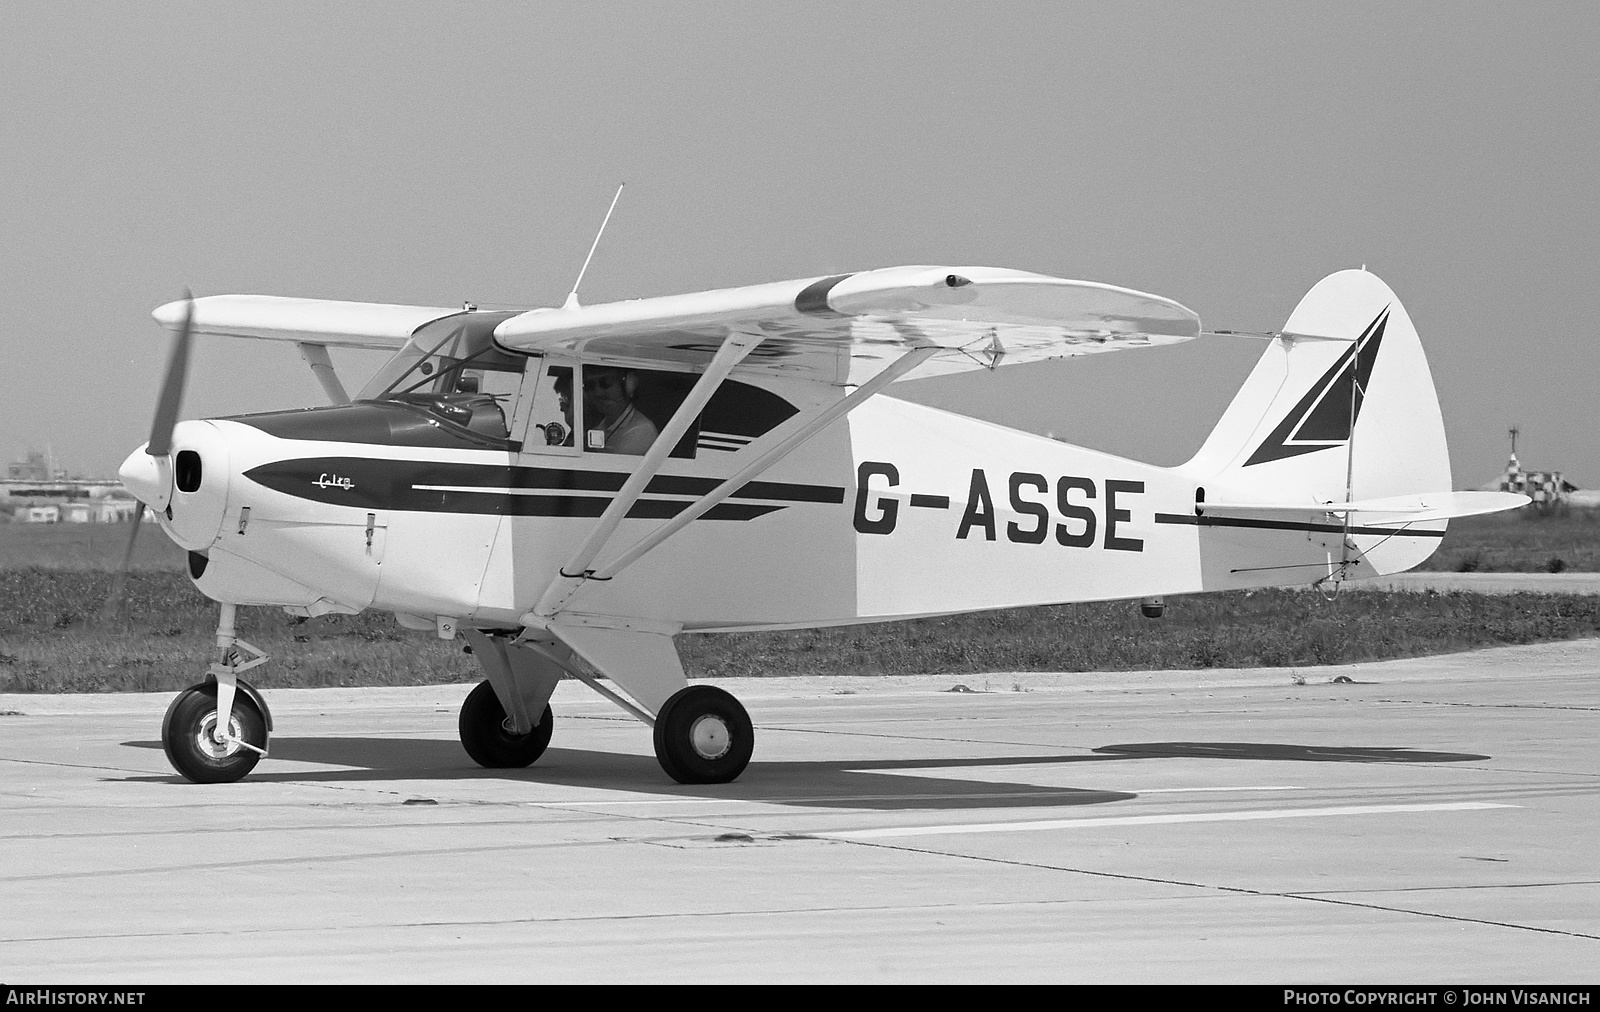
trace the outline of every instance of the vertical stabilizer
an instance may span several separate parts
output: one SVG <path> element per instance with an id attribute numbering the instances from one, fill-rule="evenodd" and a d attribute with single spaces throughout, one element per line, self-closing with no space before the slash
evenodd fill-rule
<path id="1" fill-rule="evenodd" d="M 1415 329 L 1403 306 L 1385 283 L 1365 270 L 1346 270 L 1322 279 L 1299 303 L 1197 455 L 1180 468 L 1203 488 L 1207 502 L 1299 505 L 1334 504 L 1450 491 L 1451 476 L 1441 415 L 1430 372 Z M 1252 558 L 1231 560 L 1224 568 L 1239 583 L 1245 570 L 1261 574 L 1253 583 L 1301 583 L 1307 553 L 1326 555 L 1328 567 L 1341 562 L 1340 576 L 1369 576 L 1412 568 L 1433 552 L 1445 526 L 1441 520 L 1403 524 L 1403 518 L 1372 517 L 1346 536 L 1344 518 L 1322 516 L 1322 523 L 1303 522 L 1301 542 L 1316 541 L 1317 551 L 1291 537 L 1290 524 L 1239 520 L 1232 529 L 1213 528 L 1214 536 L 1251 546 Z M 1409 534 L 1395 537 L 1378 530 L 1388 518 L 1401 522 Z M 1278 555 L 1294 557 L 1281 565 L 1281 578 L 1270 577 Z"/>

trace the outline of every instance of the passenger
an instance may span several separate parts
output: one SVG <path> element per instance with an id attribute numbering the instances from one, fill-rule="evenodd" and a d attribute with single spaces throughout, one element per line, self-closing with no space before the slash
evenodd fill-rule
<path id="1" fill-rule="evenodd" d="M 607 453 L 640 455 L 645 453 L 659 435 L 659 431 L 653 422 L 634 406 L 633 400 L 637 390 L 638 376 L 633 370 L 608 367 L 589 367 L 584 370 L 583 385 L 586 428 L 592 432 L 598 430 L 603 434 L 603 445 L 589 448 Z"/>

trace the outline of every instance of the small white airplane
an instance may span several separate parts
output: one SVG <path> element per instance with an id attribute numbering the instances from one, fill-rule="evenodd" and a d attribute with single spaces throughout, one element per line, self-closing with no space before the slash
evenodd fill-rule
<path id="1" fill-rule="evenodd" d="M 1339 271 L 1316 285 L 1268 342 L 1262 358 L 1196 456 L 1178 467 L 1153 466 L 883 396 L 899 380 L 1187 341 L 1203 334 L 1198 315 L 1174 301 L 1120 287 L 989 267 L 907 266 L 599 305 L 501 313 L 234 294 L 173 302 L 153 315 L 177 336 L 150 442 L 127 457 L 120 477 L 188 555 L 194 585 L 221 605 L 215 664 L 168 708 L 161 735 L 172 765 L 194 782 L 236 781 L 266 755 L 272 720 L 265 699 L 240 676 L 267 659 L 235 633 L 237 607 L 273 605 L 299 617 L 386 609 L 406 627 L 466 641 L 487 677 L 464 701 L 458 727 L 467 755 L 486 768 L 527 767 L 552 739 L 551 694 L 564 674 L 580 679 L 650 726 L 661 767 L 679 783 L 731 782 L 752 759 L 753 726 L 740 702 L 715 685 L 688 684 L 673 641 L 678 633 L 814 627 L 1063 602 L 1141 598 L 1152 613 L 1163 596 L 1266 586 L 1321 585 L 1407 570 L 1433 553 L 1450 518 L 1524 505 L 1525 496 L 1452 490 L 1441 413 L 1417 333 L 1393 291 L 1365 270 Z M 192 334 L 292 341 L 325 388 L 332 406 L 176 422 Z M 353 399 L 334 373 L 327 348 L 393 349 L 393 357 Z"/>

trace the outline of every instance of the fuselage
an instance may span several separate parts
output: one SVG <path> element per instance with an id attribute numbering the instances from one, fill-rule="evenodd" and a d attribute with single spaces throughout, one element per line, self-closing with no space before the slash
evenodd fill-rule
<path id="1" fill-rule="evenodd" d="M 609 582 L 589 582 L 567 608 L 571 613 L 636 618 L 687 630 L 816 626 L 1026 605 L 1171 594 L 1284 581 L 1208 571 L 1193 513 L 1198 485 L 1192 476 L 886 397 L 878 397 L 827 429 Z M 373 417 L 395 406 L 361 402 L 347 407 L 181 423 L 174 451 L 198 453 L 203 463 L 193 491 L 175 487 L 162 526 L 189 551 L 198 588 L 218 600 L 314 613 L 381 608 L 424 623 L 443 617 L 481 626 L 518 626 L 621 487 L 639 458 L 532 444 L 505 450 L 452 442 L 442 426 L 414 427 L 409 436 Z M 710 449 L 720 437 L 706 436 L 694 457 L 669 459 L 617 531 L 618 552 L 694 502 L 784 430 L 781 425 L 733 449 Z M 1326 558 L 1329 540 L 1294 531 L 1310 565 Z"/>

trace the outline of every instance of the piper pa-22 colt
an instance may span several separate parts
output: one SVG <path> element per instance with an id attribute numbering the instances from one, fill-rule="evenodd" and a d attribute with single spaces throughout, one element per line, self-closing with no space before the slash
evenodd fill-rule
<path id="1" fill-rule="evenodd" d="M 1202 335 L 1198 315 L 1174 301 L 1124 288 L 988 267 L 909 266 L 606 304 L 503 313 L 231 294 L 174 302 L 154 313 L 177 336 L 151 439 L 124 462 L 120 476 L 187 555 L 194 585 L 221 605 L 216 662 L 168 708 L 161 735 L 172 765 L 194 782 L 236 781 L 266 755 L 272 720 L 264 698 L 240 676 L 267 658 L 236 635 L 237 606 L 278 606 L 295 616 L 390 610 L 404 627 L 465 639 L 487 678 L 463 702 L 458 731 L 468 756 L 486 768 L 527 767 L 547 748 L 554 722 L 548 702 L 563 675 L 579 678 L 650 726 L 664 772 L 681 783 L 731 782 L 752 759 L 753 726 L 743 706 L 720 687 L 688 683 L 673 640 L 676 634 L 828 626 L 1010 607 L 1290 585 L 1322 585 L 1407 570 L 1433 553 L 1450 518 L 1520 506 L 1521 495 L 1452 491 L 1443 425 L 1428 366 L 1412 322 L 1389 287 L 1365 270 L 1339 271 L 1316 285 L 1268 342 L 1260 361 L 1194 458 L 1177 467 L 1153 466 L 883 396 L 893 381 L 1180 342 Z M 176 422 L 191 334 L 294 342 L 334 403 L 325 407 Z M 393 349 L 393 357 L 352 400 L 331 367 L 328 347 Z"/>

